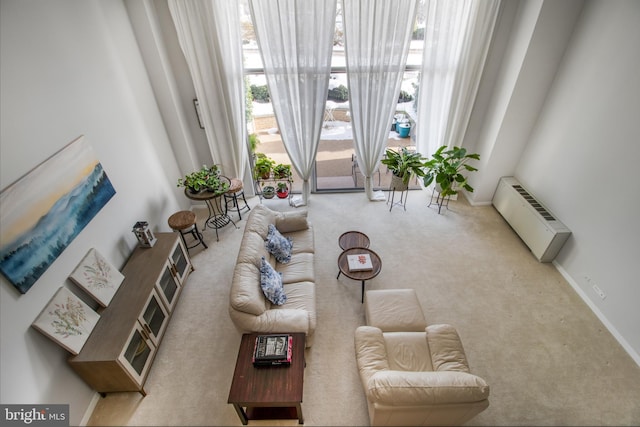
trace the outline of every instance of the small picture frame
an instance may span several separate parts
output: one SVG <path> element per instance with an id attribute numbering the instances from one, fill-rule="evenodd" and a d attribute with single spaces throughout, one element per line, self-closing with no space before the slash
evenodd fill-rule
<path id="1" fill-rule="evenodd" d="M 205 129 L 201 117 L 200 107 L 198 99 L 193 99 L 194 106 L 196 111 L 197 118 L 198 120 L 199 126 L 201 129 Z"/>
<path id="2" fill-rule="evenodd" d="M 34 328 L 74 355 L 79 353 L 93 330 L 98 321 L 100 316 L 67 288 L 61 286 L 32 324 Z"/>
<path id="3" fill-rule="evenodd" d="M 91 248 L 73 271 L 69 277 L 72 281 L 80 287 L 97 302 L 103 307 L 107 307 L 124 279 L 124 276 L 103 257 L 95 248 Z"/>

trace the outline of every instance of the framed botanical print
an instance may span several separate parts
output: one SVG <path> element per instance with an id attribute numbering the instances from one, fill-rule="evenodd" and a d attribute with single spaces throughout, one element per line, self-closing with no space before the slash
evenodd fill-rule
<path id="1" fill-rule="evenodd" d="M 70 275 L 70 279 L 84 290 L 103 307 L 109 306 L 108 305 L 124 279 L 123 275 L 104 258 L 95 248 L 91 248 L 75 269 Z"/>
<path id="2" fill-rule="evenodd" d="M 65 349 L 75 355 L 79 353 L 98 321 L 100 316 L 67 288 L 61 287 L 51 299 L 32 324 L 35 329 L 39 331 Z"/>

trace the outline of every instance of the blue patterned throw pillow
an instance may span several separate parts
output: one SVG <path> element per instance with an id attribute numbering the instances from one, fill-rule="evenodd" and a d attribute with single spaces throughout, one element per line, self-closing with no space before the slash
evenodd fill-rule
<path id="1" fill-rule="evenodd" d="M 266 298 L 274 304 L 279 305 L 283 305 L 287 299 L 282 282 L 282 274 L 277 272 L 262 256 L 260 270 L 260 279 L 261 287 Z"/>
<path id="2" fill-rule="evenodd" d="M 267 239 L 265 240 L 266 249 L 275 257 L 278 262 L 285 264 L 291 260 L 292 246 L 292 238 L 285 238 L 276 228 L 273 224 L 269 224 Z"/>

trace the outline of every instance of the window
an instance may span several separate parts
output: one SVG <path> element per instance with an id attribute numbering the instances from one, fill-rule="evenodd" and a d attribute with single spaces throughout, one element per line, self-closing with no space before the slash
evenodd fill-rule
<path id="1" fill-rule="evenodd" d="M 352 191 L 363 188 L 363 178 L 359 172 L 355 158 L 351 131 L 342 21 L 341 4 L 338 0 L 336 13 L 332 67 L 321 139 L 316 159 L 315 178 L 313 187 L 314 191 Z M 244 0 L 240 6 L 247 91 L 250 91 L 248 110 L 249 133 L 257 134 L 259 142 L 256 151 L 267 155 L 278 163 L 290 163 L 279 134 L 264 74 L 263 66 L 251 19 L 248 3 Z M 396 112 L 397 120 L 410 123 L 410 132 L 406 137 L 390 128 L 389 139 L 389 147 L 407 146 L 415 145 L 413 132 L 417 118 L 415 101 L 419 87 L 424 31 L 424 14 L 422 1 L 414 25 L 414 32 Z M 381 169 L 374 178 L 377 189 L 388 189 L 390 176 Z M 299 177 L 294 176 L 294 191 L 300 191 L 302 183 Z"/>

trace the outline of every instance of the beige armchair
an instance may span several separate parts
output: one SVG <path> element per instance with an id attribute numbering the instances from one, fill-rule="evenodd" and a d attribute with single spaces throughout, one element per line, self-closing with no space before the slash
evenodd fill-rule
<path id="1" fill-rule="evenodd" d="M 426 327 L 424 332 L 383 332 L 380 328 L 372 326 L 361 326 L 355 332 L 355 347 L 358 369 L 367 400 L 371 425 L 423 426 L 434 425 L 461 425 L 488 407 L 489 386 L 483 379 L 470 373 L 464 350 L 456 330 L 451 325 L 431 325 Z"/>

